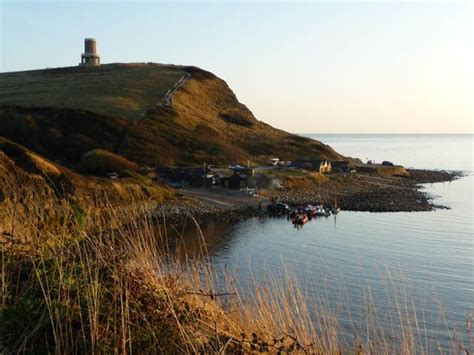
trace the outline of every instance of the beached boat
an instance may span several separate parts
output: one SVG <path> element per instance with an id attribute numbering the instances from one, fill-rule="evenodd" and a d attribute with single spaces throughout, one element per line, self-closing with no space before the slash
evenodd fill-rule
<path id="1" fill-rule="evenodd" d="M 327 209 L 325 209 L 323 205 L 318 205 L 316 209 L 315 216 L 322 216 L 326 217 L 330 215 L 330 211 Z"/>
<path id="2" fill-rule="evenodd" d="M 306 213 L 297 213 L 294 217 L 292 221 L 293 224 L 296 225 L 302 225 L 306 224 L 309 220 L 309 219 Z"/>
<path id="3" fill-rule="evenodd" d="M 269 213 L 276 214 L 288 214 L 290 209 L 289 208 L 288 204 L 286 204 L 281 202 L 277 202 L 267 206 L 267 210 Z"/>
<path id="4" fill-rule="evenodd" d="M 305 208 L 306 213 L 308 216 L 309 217 L 315 216 L 317 211 L 317 207 L 312 205 L 307 205 Z"/>

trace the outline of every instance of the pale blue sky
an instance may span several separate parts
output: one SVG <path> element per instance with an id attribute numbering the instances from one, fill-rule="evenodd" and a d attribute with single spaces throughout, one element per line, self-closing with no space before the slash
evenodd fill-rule
<path id="1" fill-rule="evenodd" d="M 429 3 L 291 2 L 228 2 L 188 3 L 87 1 L 79 2 L 9 1 L 1 0 L 1 53 L 0 72 L 75 65 L 80 61 L 84 37 L 96 37 L 102 62 L 154 62 L 196 65 L 213 72 L 228 82 L 240 100 L 252 110 L 257 118 L 280 128 L 294 132 L 366 132 L 370 133 L 385 132 L 469 133 L 473 131 L 474 56 L 473 7 L 470 2 Z"/>

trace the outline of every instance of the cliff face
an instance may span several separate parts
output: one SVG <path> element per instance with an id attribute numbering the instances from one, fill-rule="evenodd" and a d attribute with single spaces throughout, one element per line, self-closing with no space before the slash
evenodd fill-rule
<path id="1" fill-rule="evenodd" d="M 50 158 L 73 166 L 82 154 L 92 149 L 106 149 L 122 155 L 141 164 L 152 166 L 163 164 L 170 165 L 189 165 L 206 163 L 223 164 L 265 161 L 272 156 L 291 161 L 297 158 L 341 159 L 340 155 L 328 146 L 317 141 L 284 132 L 257 120 L 249 109 L 237 100 L 235 95 L 225 82 L 214 75 L 199 68 L 141 64 L 137 65 L 108 65 L 95 68 L 66 68 L 54 70 L 0 74 L 4 83 L 0 85 L 0 119 L 0 134 Z M 74 86 L 74 81 L 78 81 L 79 88 Z M 63 97 L 58 102 L 56 96 Z"/>
<path id="2" fill-rule="evenodd" d="M 144 117 L 130 126 L 123 143 L 120 147 L 120 153 L 132 159 L 149 165 L 168 164 L 180 165 L 210 163 L 214 164 L 253 161 L 265 161 L 274 156 L 287 160 L 299 158 L 319 158 L 336 160 L 342 157 L 330 147 L 320 142 L 278 130 L 256 119 L 248 108 L 237 100 L 235 95 L 225 82 L 212 74 L 195 68 L 186 68 L 190 75 L 186 82 L 174 93 L 170 105 L 163 105 L 148 111 Z"/>

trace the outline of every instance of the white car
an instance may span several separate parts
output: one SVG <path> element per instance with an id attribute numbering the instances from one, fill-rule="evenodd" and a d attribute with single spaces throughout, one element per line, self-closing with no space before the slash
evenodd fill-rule
<path id="1" fill-rule="evenodd" d="M 270 159 L 270 161 L 271 165 L 276 166 L 279 164 L 280 159 L 278 158 L 274 158 Z"/>

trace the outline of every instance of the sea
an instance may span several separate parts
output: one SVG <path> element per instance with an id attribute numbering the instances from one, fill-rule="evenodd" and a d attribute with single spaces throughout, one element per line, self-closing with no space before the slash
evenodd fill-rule
<path id="1" fill-rule="evenodd" d="M 423 188 L 437 204 L 449 207 L 428 212 L 415 212 L 377 213 L 342 211 L 336 216 L 314 219 L 298 230 L 285 218 L 252 218 L 232 224 L 210 223 L 202 227 L 212 265 L 218 271 L 233 272 L 242 287 L 250 292 L 255 285 L 267 279 L 270 273 L 274 278 L 291 272 L 307 296 L 308 302 L 321 311 L 322 303 L 337 317 L 341 335 L 367 337 L 369 322 L 386 331 L 387 337 L 398 337 L 396 327 L 406 322 L 416 329 L 415 336 L 424 344 L 423 349 L 453 349 L 460 341 L 466 349 L 471 346 L 474 317 L 474 217 L 473 194 L 474 190 L 473 135 L 383 134 L 305 134 L 328 145 L 343 155 L 379 162 L 386 160 L 411 168 L 463 171 L 464 177 L 451 182 L 424 184 Z M 185 237 L 190 247 L 198 237 L 189 231 Z"/>

